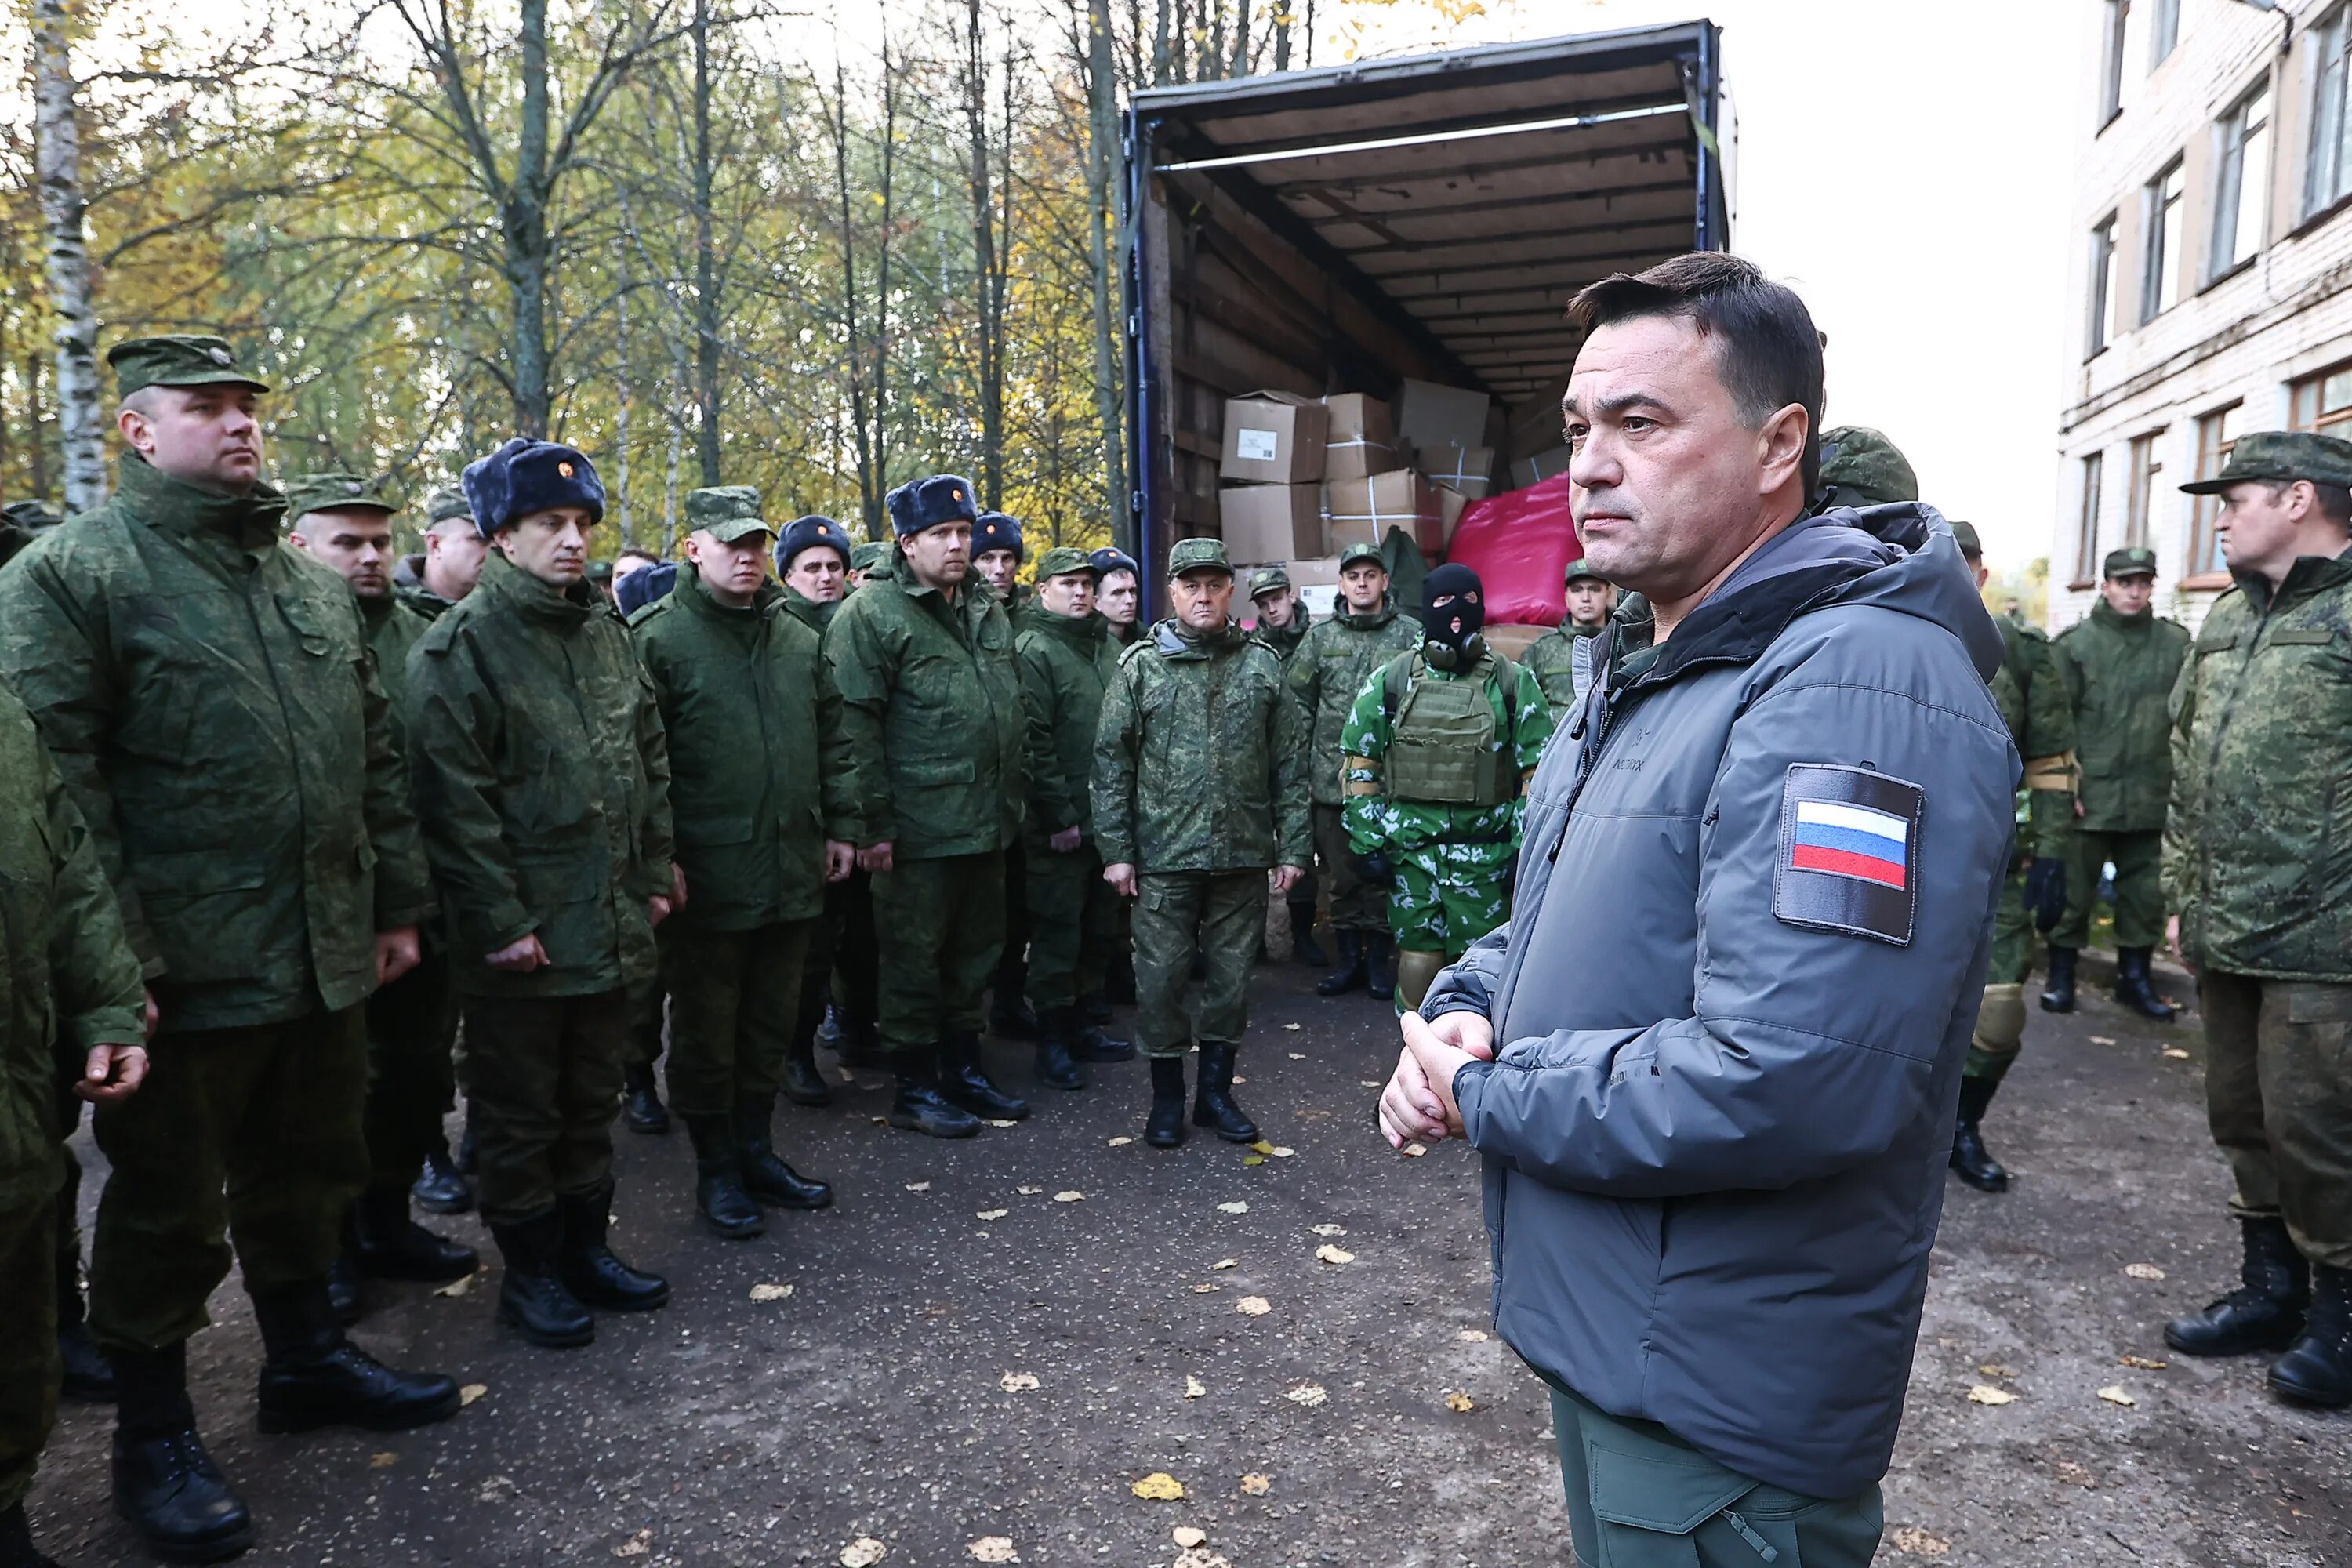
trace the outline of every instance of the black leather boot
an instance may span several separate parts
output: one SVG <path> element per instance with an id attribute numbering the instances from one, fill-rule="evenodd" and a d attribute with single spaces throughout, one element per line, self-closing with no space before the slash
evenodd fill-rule
<path id="1" fill-rule="evenodd" d="M 2073 1013 L 2076 1006 L 2076 975 L 2077 950 L 2053 945 L 2048 951 L 2049 963 L 2048 984 L 2040 995 L 2039 1004 L 2043 1011 L 2057 1014 Z"/>
<path id="2" fill-rule="evenodd" d="M 1324 968 L 1330 960 L 1313 936 L 1316 909 L 1314 903 L 1292 901 L 1287 904 L 1293 949 L 1293 961 L 1303 966 Z"/>
<path id="3" fill-rule="evenodd" d="M 406 1188 L 365 1192 L 356 1206 L 356 1257 L 362 1276 L 376 1279 L 438 1282 L 466 1278 L 478 1268 L 478 1255 L 474 1248 L 447 1239 L 414 1222 L 409 1215 Z"/>
<path id="4" fill-rule="evenodd" d="M 1183 1057 L 1154 1057 L 1150 1059 L 1153 1095 L 1143 1138 L 1148 1145 L 1157 1148 L 1173 1148 L 1181 1145 L 1186 1138 L 1185 1115 L 1187 1094 Z"/>
<path id="5" fill-rule="evenodd" d="M 411 1194 L 417 1206 L 428 1212 L 446 1215 L 471 1212 L 476 1201 L 473 1188 L 458 1167 L 445 1136 L 427 1153 L 422 1169 L 411 1189 Z"/>
<path id="6" fill-rule="evenodd" d="M 632 1132 L 650 1135 L 665 1135 L 670 1128 L 670 1114 L 660 1097 L 652 1066 L 630 1066 L 625 1070 L 622 1121 Z"/>
<path id="7" fill-rule="evenodd" d="M 59 1568 L 56 1562 L 41 1553 L 33 1543 L 24 1506 L 20 1501 L 0 1513 L 0 1568 Z"/>
<path id="8" fill-rule="evenodd" d="M 2132 1011 L 2156 1021 L 2171 1022 L 2179 1010 L 2153 990 L 2150 975 L 2151 948 L 2118 948 L 2115 994 L 2117 1001 Z"/>
<path id="9" fill-rule="evenodd" d="M 940 1092 L 951 1102 L 984 1120 L 1022 1121 L 1031 1113 L 1026 1101 L 1003 1093 L 992 1083 L 982 1068 L 977 1034 L 963 1030 L 941 1045 Z"/>
<path id="10" fill-rule="evenodd" d="M 772 1101 L 747 1099 L 738 1103 L 734 1126 L 739 1174 L 744 1191 L 758 1204 L 799 1210 L 813 1210 L 829 1206 L 835 1199 L 830 1184 L 801 1175 L 775 1153 L 772 1140 Z"/>
<path id="11" fill-rule="evenodd" d="M 2332 1409 L 2352 1405 L 2352 1271 L 2322 1265 L 2313 1269 L 2314 1284 L 2312 1300 L 2302 1334 L 2272 1366 L 2267 1379 L 2273 1392 L 2294 1403 Z"/>
<path id="12" fill-rule="evenodd" d="M 117 1427 L 112 1439 L 111 1473 L 114 1510 L 136 1530 L 151 1554 L 169 1563 L 201 1563 L 223 1561 L 245 1552 L 252 1543 L 252 1521 L 243 1502 L 211 1459 L 196 1432 L 186 1386 L 185 1342 L 157 1351 L 114 1352 L 119 1386 Z"/>
<path id="13" fill-rule="evenodd" d="M 832 1103 L 832 1090 L 822 1076 L 814 1058 L 818 1030 L 829 1008 L 824 986 L 805 986 L 793 1024 L 789 1045 L 780 1079 L 781 1092 L 796 1105 L 822 1108 Z"/>
<path id="14" fill-rule="evenodd" d="M 1247 1143 L 1259 1140 L 1259 1131 L 1234 1100 L 1231 1091 L 1236 1048 L 1231 1044 L 1202 1042 L 1199 1049 L 1200 1060 L 1192 1121 L 1194 1125 L 1210 1129 L 1225 1141 Z"/>
<path id="15" fill-rule="evenodd" d="M 96 1344 L 88 1328 L 79 1283 L 79 1247 L 60 1254 L 57 1268 L 57 1344 L 62 1366 L 61 1394 L 68 1398 L 94 1403 L 111 1403 L 118 1391 L 112 1364 Z M 0 1558 L 0 1568 L 5 1568 L 5 1558 Z"/>
<path id="16" fill-rule="evenodd" d="M 525 1222 L 490 1226 L 504 1264 L 495 1316 L 498 1322 L 516 1330 L 528 1342 L 547 1348 L 573 1348 L 588 1344 L 594 1337 L 594 1318 L 563 1284 L 556 1269 L 556 1258 L 562 1237 L 559 1215 L 553 1211 Z"/>
<path id="17" fill-rule="evenodd" d="M 1079 996 L 1077 1005 L 1082 1024 L 1088 1026 L 1106 1026 L 1113 1021 L 1114 1016 L 1111 1006 L 1102 991 L 1098 990 Z"/>
<path id="18" fill-rule="evenodd" d="M 1017 988 L 1011 988 L 1001 972 L 990 1012 L 989 1033 L 1001 1039 L 1036 1040 L 1042 1037 L 1041 1019 Z"/>
<path id="19" fill-rule="evenodd" d="M 924 1068 L 900 1071 L 897 1076 L 896 1091 L 887 1120 L 890 1125 L 940 1139 L 964 1138 L 975 1135 L 980 1128 L 979 1119 L 945 1098 L 940 1091 L 936 1059 Z"/>
<path id="20" fill-rule="evenodd" d="M 1335 932 L 1335 942 L 1339 953 L 1339 966 L 1317 983 L 1316 990 L 1318 994 L 1328 997 L 1344 994 L 1363 987 L 1368 977 L 1362 932 L 1340 929 Z"/>
<path id="21" fill-rule="evenodd" d="M 593 1310 L 627 1311 L 654 1310 L 665 1306 L 669 1298 L 669 1283 L 660 1276 L 633 1268 L 612 1252 L 607 1242 L 614 1187 L 609 1179 L 602 1188 L 585 1194 L 558 1196 L 557 1213 L 562 1225 L 562 1242 L 557 1254 L 557 1271 L 565 1287 L 584 1306 Z"/>
<path id="22" fill-rule="evenodd" d="M 457 1413 L 462 1402 L 456 1381 L 436 1373 L 402 1372 L 383 1365 L 350 1342 L 334 1318 L 322 1283 L 274 1288 L 252 1293 L 255 1312 L 267 1353 L 258 1382 L 258 1426 L 265 1434 L 299 1432 L 332 1425 L 374 1431 L 404 1430 L 444 1420 Z"/>
<path id="23" fill-rule="evenodd" d="M 1112 1037 L 1102 1028 L 1088 1023 L 1078 1030 L 1072 1047 L 1072 1055 L 1079 1062 L 1102 1063 L 1131 1060 L 1137 1053 L 1131 1041 Z"/>
<path id="24" fill-rule="evenodd" d="M 2200 1356 L 2226 1356 L 2285 1348 L 2302 1333 L 2310 1300 L 2310 1271 L 2279 1217 L 2241 1218 L 2243 1250 L 2241 1288 L 2194 1314 L 2171 1321 L 2163 1331 L 2167 1344 L 2179 1352 Z"/>
<path id="25" fill-rule="evenodd" d="M 837 1053 L 843 1049 L 847 1040 L 838 1004 L 829 999 L 825 1003 L 821 1023 L 816 1033 L 816 1043 Z"/>
<path id="26" fill-rule="evenodd" d="M 1048 1086 L 1069 1091 L 1086 1089 L 1088 1081 L 1074 1059 L 1076 1008 L 1065 1006 L 1046 1009 L 1040 1016 L 1043 1034 L 1036 1049 L 1036 1077 Z"/>
<path id="27" fill-rule="evenodd" d="M 740 1184 L 737 1152 L 727 1117 L 689 1114 L 683 1119 L 696 1154 L 696 1215 L 705 1227 L 723 1239 L 748 1239 L 764 1234 L 763 1214 Z"/>
<path id="28" fill-rule="evenodd" d="M 1391 937 L 1385 931 L 1368 933 L 1365 938 L 1366 993 L 1376 1000 L 1391 1000 L 1394 994 L 1397 969 L 1396 950 Z"/>
<path id="29" fill-rule="evenodd" d="M 361 1270 L 359 1267 L 356 1205 L 345 1214 L 338 1252 L 331 1264 L 326 1281 L 330 1301 L 338 1321 L 347 1327 L 358 1321 L 364 1313 Z"/>
<path id="30" fill-rule="evenodd" d="M 2008 1172 L 1987 1152 L 1979 1130 L 1979 1122 L 1997 1089 L 1999 1080 L 1989 1078 L 1963 1077 L 1949 1165 L 1964 1183 L 1978 1190 L 1989 1193 L 2004 1192 L 2009 1183 Z"/>

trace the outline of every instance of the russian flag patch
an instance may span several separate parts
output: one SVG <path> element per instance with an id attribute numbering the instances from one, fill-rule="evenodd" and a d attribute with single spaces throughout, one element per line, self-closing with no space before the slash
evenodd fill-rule
<path id="1" fill-rule="evenodd" d="M 1775 915 L 1787 923 L 1909 945 L 1916 918 L 1916 857 L 1924 811 L 1924 792 L 1915 785 L 1860 767 L 1799 763 L 1787 769 L 1773 897 Z"/>

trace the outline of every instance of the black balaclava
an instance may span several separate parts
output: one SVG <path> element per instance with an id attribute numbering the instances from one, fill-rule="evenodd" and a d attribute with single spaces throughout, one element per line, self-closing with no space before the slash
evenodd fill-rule
<path id="1" fill-rule="evenodd" d="M 1465 565 L 1449 563 L 1431 570 L 1423 584 L 1424 652 L 1433 668 L 1452 669 L 1467 655 L 1471 656 L 1484 620 L 1483 586 L 1476 574 Z M 1440 601 L 1451 600 L 1439 609 Z"/>

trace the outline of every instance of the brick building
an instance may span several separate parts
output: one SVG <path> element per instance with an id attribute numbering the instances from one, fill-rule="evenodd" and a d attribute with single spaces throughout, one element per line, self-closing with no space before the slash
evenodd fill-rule
<path id="1" fill-rule="evenodd" d="M 2104 552 L 2128 542 L 2152 545 L 2161 563 L 2157 608 L 2194 626 L 2227 580 L 2211 529 L 2215 502 L 2179 494 L 2178 483 L 2216 471 L 2239 433 L 2272 427 L 2352 430 L 2352 0 L 2080 0 L 2069 8 L 2098 32 L 2096 79 L 2084 85 L 2085 139 L 2079 151 L 2072 319 L 2077 341 L 2062 401 L 2060 493 L 2050 555 L 2049 623 L 2054 630 L 2088 611 Z"/>

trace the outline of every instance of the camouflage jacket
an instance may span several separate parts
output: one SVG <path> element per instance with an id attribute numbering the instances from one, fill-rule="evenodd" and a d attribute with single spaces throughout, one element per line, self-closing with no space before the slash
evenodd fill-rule
<path id="1" fill-rule="evenodd" d="M 782 588 L 784 610 L 822 637 L 845 601 L 839 600 L 821 602 L 812 600 L 786 584 Z"/>
<path id="2" fill-rule="evenodd" d="M 1308 780 L 1315 804 L 1338 806 L 1344 801 L 1340 780 L 1341 733 L 1368 678 L 1391 657 L 1419 645 L 1420 623 L 1387 605 L 1370 614 L 1358 616 L 1344 610 L 1311 626 L 1285 667 L 1289 688 L 1302 705 L 1309 737 Z"/>
<path id="3" fill-rule="evenodd" d="M 1313 623 L 1311 613 L 1302 602 L 1297 605 L 1292 624 L 1286 628 L 1272 628 L 1260 622 L 1252 634 L 1272 647 L 1286 665 L 1297 651 Z"/>
<path id="4" fill-rule="evenodd" d="M 2146 613 L 2126 619 L 2100 600 L 2087 616 L 2052 639 L 2051 651 L 2073 710 L 2078 763 L 2079 829 L 2095 832 L 2154 832 L 2163 827 L 2171 784 L 2169 697 L 2188 652 L 2189 636 L 2179 624 Z"/>
<path id="5" fill-rule="evenodd" d="M 407 660 L 415 646 L 429 629 L 433 620 L 392 595 L 374 598 L 355 597 L 362 617 L 365 637 L 393 717 L 396 736 L 404 736 L 404 687 Z"/>
<path id="6" fill-rule="evenodd" d="M 2233 973 L 2339 984 L 2352 983 L 2352 832 L 2347 832 L 2347 780 L 2352 780 L 2352 552 L 2340 558 L 2301 558 L 2274 598 L 2265 579 L 2242 577 L 2212 605 L 2175 688 L 2171 796 L 2163 837 L 2164 879 L 2169 908 L 2180 916 L 2183 950 L 2193 964 Z"/>
<path id="7" fill-rule="evenodd" d="M 2048 638 L 2039 629 L 2021 626 L 2004 616 L 1990 616 L 2003 641 L 2003 668 L 2016 683 L 2024 705 L 2023 727 L 2012 726 L 2011 740 L 2025 763 L 2022 785 L 2031 796 L 2030 827 L 2021 826 L 2019 853 L 2033 858 L 2063 858 L 2074 826 L 2074 721 L 2065 686 L 2052 655 Z"/>
<path id="8" fill-rule="evenodd" d="M 58 1157 L 60 1084 L 79 1077 L 85 1054 L 96 1045 L 141 1041 L 144 996 L 140 964 L 131 947 L 91 836 L 26 711 L 5 685 L 0 685 L 0 974 L 6 977 L 0 988 L 0 1211 L 17 1213 L 49 1201 L 63 1170 Z"/>
<path id="9" fill-rule="evenodd" d="M 1528 648 L 1521 662 L 1523 668 L 1534 674 L 1549 707 L 1552 722 L 1556 726 L 1564 721 L 1581 696 L 1575 684 L 1575 662 L 1579 647 L 1587 644 L 1603 627 L 1580 628 L 1565 622 L 1546 631 Z"/>
<path id="10" fill-rule="evenodd" d="M 645 900 L 670 892 L 673 848 L 666 737 L 652 689 L 625 630 L 583 584 L 562 593 L 491 552 L 478 587 L 433 626 L 412 656 L 405 700 L 418 809 L 448 925 L 456 984 L 468 994 L 518 997 L 595 994 L 653 977 L 656 953 Z M 492 970 L 486 956 L 536 931 L 551 962 L 529 973 Z"/>
<path id="11" fill-rule="evenodd" d="M 456 601 L 447 600 L 420 585 L 396 587 L 395 595 L 403 605 L 429 622 L 437 619 L 454 606 Z"/>
<path id="12" fill-rule="evenodd" d="M 1107 686 L 1117 671 L 1118 658 L 1108 636 L 1108 624 L 1097 614 L 1079 619 L 1039 611 L 1025 617 L 1016 639 L 1027 717 L 1028 837 L 1037 841 L 1074 826 L 1092 833 L 1091 784 L 1097 728 Z"/>
<path id="13" fill-rule="evenodd" d="M 147 978 L 159 993 L 163 1032 L 259 1025 L 356 1005 L 375 988 L 374 933 L 417 923 L 433 903 L 391 712 L 351 592 L 338 575 L 277 540 L 282 499 L 264 486 L 247 498 L 227 498 L 172 479 L 133 455 L 121 460 L 116 497 L 36 542 L 0 575 L 0 668 L 32 714 L 85 819 Z"/>
<path id="14" fill-rule="evenodd" d="M 903 556 L 896 556 L 845 601 L 824 635 L 824 653 L 842 700 L 863 806 L 860 846 L 892 841 L 897 858 L 917 859 L 1001 851 L 1019 835 L 1026 793 L 1024 757 L 1028 725 L 1009 621 L 997 597 L 976 587 L 950 601 L 920 583 Z"/>
<path id="15" fill-rule="evenodd" d="M 1096 737 L 1091 788 L 1096 844 L 1105 864 L 1134 864 L 1141 872 L 1219 871 L 1312 864 L 1310 796 L 1306 782 L 1303 714 L 1285 691 L 1280 656 L 1234 626 L 1207 637 L 1192 637 L 1170 619 L 1125 652 L 1107 689 Z"/>
<path id="16" fill-rule="evenodd" d="M 1385 849 L 1412 850 L 1440 844 L 1496 846 L 1497 859 L 1517 845 L 1524 791 L 1552 732 L 1552 719 L 1541 688 L 1532 671 L 1496 654 L 1471 670 L 1457 673 L 1423 667 L 1417 675 L 1400 670 L 1400 694 L 1416 680 L 1450 683 L 1476 674 L 1484 679 L 1497 736 L 1511 748 L 1522 794 L 1496 805 L 1479 807 L 1391 799 L 1384 792 L 1382 767 L 1393 732 L 1394 715 L 1388 701 L 1388 664 L 1377 668 L 1360 694 L 1342 736 L 1345 819 L 1351 849 L 1361 855 Z M 1511 684 L 1511 700 L 1505 701 L 1505 682 Z"/>

